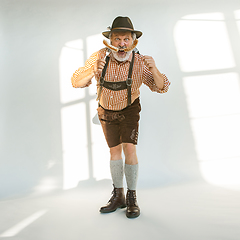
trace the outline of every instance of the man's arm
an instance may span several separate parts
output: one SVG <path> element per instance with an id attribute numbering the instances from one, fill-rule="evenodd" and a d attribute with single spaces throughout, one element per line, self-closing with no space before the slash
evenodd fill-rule
<path id="1" fill-rule="evenodd" d="M 159 71 L 156 66 L 154 59 L 150 56 L 143 56 L 143 58 L 145 65 L 150 69 L 148 70 L 152 73 L 154 80 L 155 83 L 159 89 L 163 89 L 164 85 L 164 80 L 163 76 Z"/>
<path id="2" fill-rule="evenodd" d="M 94 73 L 93 68 L 90 68 L 86 70 L 82 72 L 81 72 L 78 70 L 74 73 L 71 79 L 72 85 L 73 87 L 78 88 L 82 88 L 90 85 L 90 82 L 94 75 Z"/>
<path id="3" fill-rule="evenodd" d="M 72 85 L 73 87 L 78 88 L 88 87 L 91 83 L 91 79 L 95 76 L 100 76 L 106 62 L 102 59 L 96 59 L 99 57 L 96 55 L 94 55 L 86 62 L 85 67 L 79 68 L 73 75 L 71 79 Z"/>

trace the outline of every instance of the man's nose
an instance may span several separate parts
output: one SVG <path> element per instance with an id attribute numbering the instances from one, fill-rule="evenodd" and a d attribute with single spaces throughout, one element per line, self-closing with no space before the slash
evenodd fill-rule
<path id="1" fill-rule="evenodd" d="M 124 41 L 120 41 L 119 45 L 120 47 L 124 47 L 125 46 L 125 42 Z"/>

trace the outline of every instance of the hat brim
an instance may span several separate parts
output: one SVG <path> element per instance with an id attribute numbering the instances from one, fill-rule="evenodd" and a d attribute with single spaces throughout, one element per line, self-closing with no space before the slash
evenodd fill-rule
<path id="1" fill-rule="evenodd" d="M 116 30 L 102 32 L 103 36 L 109 39 L 109 36 L 111 32 L 123 32 L 127 31 L 132 32 L 136 34 L 136 37 L 137 39 L 141 37 L 142 36 L 142 32 L 140 31 L 133 30 L 119 29 L 114 29 Z"/>

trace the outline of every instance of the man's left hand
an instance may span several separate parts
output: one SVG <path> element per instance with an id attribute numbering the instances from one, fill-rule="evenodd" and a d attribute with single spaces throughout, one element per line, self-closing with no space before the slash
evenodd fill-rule
<path id="1" fill-rule="evenodd" d="M 157 86 L 159 89 L 163 89 L 164 85 L 164 79 L 162 75 L 157 68 L 155 64 L 155 63 L 154 59 L 150 56 L 143 56 L 143 60 L 145 65 L 149 68 L 149 70 L 153 75 L 154 81 Z"/>
<path id="2" fill-rule="evenodd" d="M 145 65 L 149 68 L 149 70 L 156 68 L 155 62 L 154 59 L 150 56 L 145 56 L 147 55 L 143 56 L 143 60 Z"/>

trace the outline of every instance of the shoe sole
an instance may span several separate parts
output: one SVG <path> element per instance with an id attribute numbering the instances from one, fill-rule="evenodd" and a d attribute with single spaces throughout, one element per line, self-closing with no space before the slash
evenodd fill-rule
<path id="1" fill-rule="evenodd" d="M 128 207 L 125 205 L 123 205 L 118 207 L 117 208 L 110 211 L 108 211 L 100 210 L 100 213 L 110 213 L 114 212 L 118 209 L 120 208 L 121 209 Z"/>
<path id="2" fill-rule="evenodd" d="M 138 214 L 134 215 L 130 215 L 126 214 L 126 217 L 129 218 L 136 218 L 140 216 L 140 211 Z"/>

